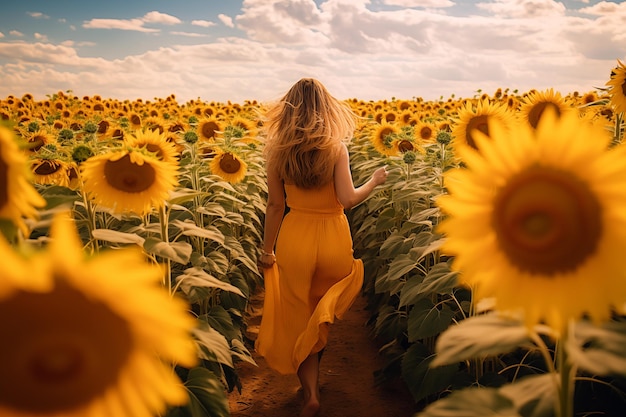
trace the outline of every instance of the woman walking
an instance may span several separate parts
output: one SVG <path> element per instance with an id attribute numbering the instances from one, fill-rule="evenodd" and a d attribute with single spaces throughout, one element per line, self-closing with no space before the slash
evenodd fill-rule
<path id="1" fill-rule="evenodd" d="M 355 116 L 347 105 L 333 97 L 318 80 L 305 78 L 298 81 L 277 104 L 268 110 L 266 123 L 267 137 L 265 151 L 268 187 L 268 200 L 265 216 L 264 239 L 260 262 L 264 272 L 265 294 L 262 320 L 256 345 L 257 352 L 265 358 L 269 366 L 283 374 L 297 374 L 303 389 L 304 401 L 301 417 L 316 416 L 320 408 L 319 383 L 319 359 L 327 341 L 330 324 L 346 312 L 359 294 L 363 283 L 363 262 L 353 258 L 352 240 L 348 223 L 344 211 L 364 201 L 377 186 L 385 182 L 387 173 L 384 167 L 377 169 L 366 183 L 359 187 L 354 186 L 351 174 L 348 151 L 345 142 L 352 138 L 355 127 Z M 285 217 L 285 206 L 290 210 Z"/>

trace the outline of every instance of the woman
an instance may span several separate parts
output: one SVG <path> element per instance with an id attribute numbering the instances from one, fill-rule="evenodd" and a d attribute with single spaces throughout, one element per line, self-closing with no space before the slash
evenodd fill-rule
<path id="1" fill-rule="evenodd" d="M 260 262 L 264 269 L 265 293 L 263 316 L 256 345 L 257 352 L 264 356 L 269 366 L 284 374 L 297 374 L 303 389 L 305 403 L 300 416 L 304 417 L 316 415 L 320 407 L 318 375 L 321 352 L 326 345 L 330 323 L 346 312 L 360 292 L 363 281 L 363 262 L 353 258 L 352 240 L 348 223 L 344 211 L 362 202 L 377 186 L 385 182 L 387 173 L 384 167 L 377 169 L 365 184 L 355 189 L 351 175 L 348 151 L 344 141 L 351 139 L 355 128 L 355 117 L 347 105 L 333 97 L 320 82 L 314 79 L 300 79 L 276 105 L 268 110 L 266 123 L 267 139 L 265 150 L 268 187 L 268 200 L 265 216 L 264 239 Z M 290 208 L 284 219 L 285 206 Z"/>

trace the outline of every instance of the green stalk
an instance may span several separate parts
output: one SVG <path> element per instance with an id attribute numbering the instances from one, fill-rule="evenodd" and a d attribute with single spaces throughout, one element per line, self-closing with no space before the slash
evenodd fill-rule
<path id="1" fill-rule="evenodd" d="M 93 253 L 98 253 L 100 248 L 99 243 L 97 239 L 93 238 L 93 231 L 97 228 L 95 214 L 95 209 L 93 205 L 84 192 L 81 192 L 81 194 L 87 215 L 87 222 L 90 240 Z"/>
<path id="2" fill-rule="evenodd" d="M 161 232 L 161 238 L 163 242 L 169 242 L 168 227 L 168 219 L 166 210 L 163 204 L 159 209 L 159 217 Z M 169 294 L 172 295 L 171 265 L 171 260 L 167 258 L 165 260 L 166 269 L 164 277 L 165 285 L 167 289 Z"/>
<path id="3" fill-rule="evenodd" d="M 621 132 L 623 120 L 624 113 L 617 113 L 615 119 L 615 125 L 613 139 L 613 144 L 617 144 L 621 143 L 622 137 Z"/>
<path id="4" fill-rule="evenodd" d="M 569 333 L 566 329 L 564 336 L 563 334 L 561 349 L 558 350 L 557 355 L 558 367 L 560 379 L 559 394 L 559 412 L 558 416 L 563 417 L 573 417 L 573 411 L 574 377 L 574 367 L 568 357 L 567 350 L 567 340 Z"/>

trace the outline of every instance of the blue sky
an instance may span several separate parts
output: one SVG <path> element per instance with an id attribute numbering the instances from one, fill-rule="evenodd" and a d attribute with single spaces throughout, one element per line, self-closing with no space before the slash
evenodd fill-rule
<path id="1" fill-rule="evenodd" d="M 138 0 L 91 2 L 68 0 L 23 0 L 3 4 L 0 20 L 0 97 L 30 93 L 40 99 L 55 92 L 70 90 L 78 96 L 91 95 L 122 99 L 151 99 L 175 94 L 179 102 L 197 98 L 209 101 L 273 100 L 281 95 L 300 77 L 317 77 L 339 98 L 381 99 L 422 97 L 428 99 L 470 97 L 480 90 L 493 93 L 498 87 L 521 91 L 552 88 L 564 94 L 575 91 L 584 92 L 603 86 L 618 59 L 626 61 L 626 2 L 590 0 L 270 0 Z"/>

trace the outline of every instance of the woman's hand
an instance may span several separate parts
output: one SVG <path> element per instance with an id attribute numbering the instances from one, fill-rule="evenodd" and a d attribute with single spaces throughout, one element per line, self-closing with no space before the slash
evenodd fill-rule
<path id="1" fill-rule="evenodd" d="M 372 175 L 372 179 L 375 185 L 381 185 L 385 183 L 388 175 L 388 172 L 385 165 L 385 167 L 378 168 Z"/>
<path id="2" fill-rule="evenodd" d="M 268 253 L 264 251 L 262 251 L 258 261 L 259 266 L 263 268 L 269 268 L 273 266 L 276 261 L 276 258 L 274 253 Z"/>

